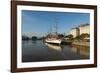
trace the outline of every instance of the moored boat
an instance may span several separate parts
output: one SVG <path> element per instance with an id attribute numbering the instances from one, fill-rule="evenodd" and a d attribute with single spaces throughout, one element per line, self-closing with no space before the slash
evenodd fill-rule
<path id="1" fill-rule="evenodd" d="M 50 34 L 49 32 L 45 40 L 46 43 L 57 44 L 59 44 L 60 45 L 62 41 L 62 37 L 61 34 L 60 34 L 57 32 L 58 28 L 57 20 L 55 20 L 56 22 L 57 23 L 53 26 L 55 27 L 54 30 L 56 31 L 52 32 L 52 28 L 49 30 L 51 30 Z"/>
<path id="2" fill-rule="evenodd" d="M 61 39 L 51 38 L 45 39 L 45 42 L 48 43 L 55 44 L 59 44 L 60 45 L 62 41 Z"/>

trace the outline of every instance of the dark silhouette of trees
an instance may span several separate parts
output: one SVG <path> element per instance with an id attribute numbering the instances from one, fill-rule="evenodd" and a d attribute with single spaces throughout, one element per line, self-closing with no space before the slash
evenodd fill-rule
<path id="1" fill-rule="evenodd" d="M 58 38 L 63 38 L 65 36 L 62 34 L 58 34 Z"/>
<path id="2" fill-rule="evenodd" d="M 36 36 L 32 36 L 32 40 L 37 40 L 37 37 Z"/>
<path id="3" fill-rule="evenodd" d="M 22 38 L 22 40 L 28 40 L 31 39 L 27 36 L 23 35 Z"/>
<path id="4" fill-rule="evenodd" d="M 87 37 L 91 37 L 90 36 L 88 33 L 84 33 L 76 37 L 76 39 L 83 40 Z"/>
<path id="5" fill-rule="evenodd" d="M 66 38 L 70 38 L 68 39 L 73 40 L 73 35 L 71 34 L 69 35 L 67 35 Z"/>

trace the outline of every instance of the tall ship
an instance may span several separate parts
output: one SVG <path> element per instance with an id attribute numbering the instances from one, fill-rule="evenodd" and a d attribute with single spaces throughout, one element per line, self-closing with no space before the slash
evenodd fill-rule
<path id="1" fill-rule="evenodd" d="M 48 33 L 48 35 L 46 37 L 45 41 L 46 43 L 55 44 L 59 44 L 60 45 L 62 41 L 62 37 L 60 35 L 57 30 L 58 30 L 58 26 L 57 22 L 54 26 L 55 31 L 53 32 Z M 51 30 L 52 32 L 52 27 Z"/>
<path id="2" fill-rule="evenodd" d="M 59 44 L 60 45 L 62 41 L 62 39 L 57 36 L 59 35 L 55 35 L 49 34 L 45 40 L 46 43 L 55 44 Z"/>

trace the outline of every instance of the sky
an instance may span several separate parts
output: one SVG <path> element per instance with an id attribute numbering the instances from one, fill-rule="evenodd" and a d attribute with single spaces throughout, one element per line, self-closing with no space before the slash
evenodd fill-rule
<path id="1" fill-rule="evenodd" d="M 67 12 L 55 12 L 51 11 L 53 12 L 49 11 L 40 11 L 26 10 L 22 10 L 22 31 L 23 35 L 26 35 L 30 37 L 33 36 L 43 36 L 47 34 L 49 32 L 54 32 L 55 30 L 55 28 L 54 28 L 57 23 L 57 28 L 58 28 L 57 32 L 60 33 L 65 34 L 63 33 L 67 34 L 68 34 L 68 33 L 71 29 L 72 28 L 77 27 L 82 24 L 86 24 L 86 23 L 90 24 L 90 14 L 88 13 L 83 13 Z"/>

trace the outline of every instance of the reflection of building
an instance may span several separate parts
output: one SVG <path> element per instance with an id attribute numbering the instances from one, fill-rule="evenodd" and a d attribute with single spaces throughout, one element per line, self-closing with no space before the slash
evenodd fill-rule
<path id="1" fill-rule="evenodd" d="M 90 34 L 90 25 L 88 24 L 83 24 L 85 25 L 81 25 L 79 26 L 80 34 L 80 36 L 83 32 L 84 33 Z"/>
<path id="2" fill-rule="evenodd" d="M 90 25 L 88 24 L 85 24 L 81 25 L 79 27 L 73 28 L 71 29 L 70 34 L 73 35 L 74 39 L 77 35 L 78 36 L 84 33 L 90 34 Z"/>

